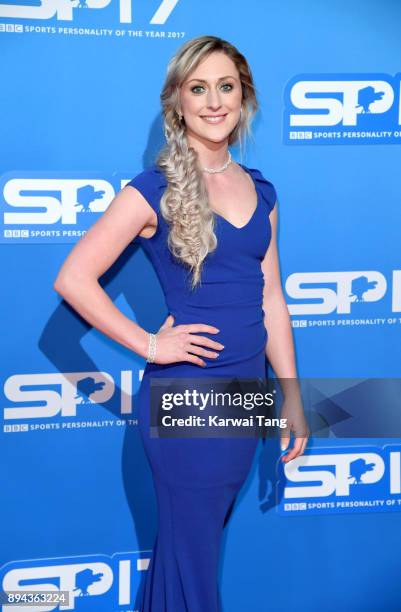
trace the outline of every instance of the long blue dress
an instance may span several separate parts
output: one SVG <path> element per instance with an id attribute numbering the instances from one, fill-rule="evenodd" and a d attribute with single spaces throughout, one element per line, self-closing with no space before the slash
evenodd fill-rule
<path id="1" fill-rule="evenodd" d="M 169 311 L 175 318 L 174 324 L 203 323 L 217 326 L 219 333 L 200 333 L 225 345 L 217 358 L 204 358 L 206 367 L 184 361 L 166 365 L 147 363 L 141 383 L 137 406 L 140 431 L 153 476 L 158 508 L 158 531 L 146 577 L 141 612 L 217 612 L 221 609 L 217 577 L 222 533 L 236 497 L 249 472 L 258 442 L 258 438 L 158 438 L 150 436 L 150 377 L 220 377 L 265 378 L 267 332 L 264 324 L 263 295 L 264 280 L 260 263 L 266 253 L 271 237 L 270 213 L 276 202 L 275 188 L 259 171 L 240 164 L 253 180 L 257 197 L 257 207 L 245 226 L 238 228 L 216 212 L 217 249 L 208 255 L 203 266 L 201 287 L 191 293 L 187 280 L 188 269 L 174 259 L 167 246 L 168 225 L 160 212 L 160 199 L 167 185 L 167 180 L 161 169 L 154 163 L 127 183 L 139 190 L 158 215 L 157 232 L 149 239 L 138 236 L 137 240 L 151 259 L 161 284 Z"/>

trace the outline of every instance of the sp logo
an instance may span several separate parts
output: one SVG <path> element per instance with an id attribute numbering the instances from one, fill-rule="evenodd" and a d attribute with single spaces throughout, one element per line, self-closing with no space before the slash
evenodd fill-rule
<path id="1" fill-rule="evenodd" d="M 106 403 L 115 393 L 115 384 L 113 379 L 107 372 L 74 372 L 72 373 L 60 373 L 13 375 L 8 378 L 4 387 L 4 393 L 8 401 L 14 402 L 14 406 L 9 405 L 4 408 L 4 420 L 51 418 L 59 415 L 63 417 L 75 417 L 80 406 Z M 36 405 L 40 401 L 42 405 Z M 17 405 L 21 402 L 25 405 Z"/>
<path id="2" fill-rule="evenodd" d="M 367 113 L 374 114 L 384 114 L 392 108 L 395 99 L 393 85 L 386 80 L 380 79 L 354 79 L 350 78 L 323 80 L 316 79 L 310 80 L 299 80 L 294 82 L 289 92 L 291 111 L 289 115 L 289 126 L 335 126 L 340 124 L 344 126 L 357 126 L 359 115 Z"/>
<path id="3" fill-rule="evenodd" d="M 388 284 L 385 276 L 379 271 L 369 270 L 371 271 L 350 271 L 293 273 L 286 280 L 285 287 L 287 294 L 295 301 L 287 305 L 291 315 L 323 315 L 335 312 L 339 314 L 350 314 L 353 305 L 380 301 L 387 294 Z M 392 306 L 392 312 L 401 312 L 401 270 L 393 270 L 390 286 Z"/>
<path id="4" fill-rule="evenodd" d="M 107 181 L 100 179 L 85 180 L 62 178 L 53 179 L 39 178 L 13 178 L 5 182 L 3 191 L 4 199 L 6 206 L 4 214 L 4 224 L 17 226 L 26 225 L 54 225 L 58 223 L 65 225 L 76 225 L 79 213 L 103 213 L 115 194 L 113 187 Z"/>

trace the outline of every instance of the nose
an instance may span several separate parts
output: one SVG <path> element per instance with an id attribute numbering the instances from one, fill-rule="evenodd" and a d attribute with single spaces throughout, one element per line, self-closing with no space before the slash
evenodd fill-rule
<path id="1" fill-rule="evenodd" d="M 210 88 L 207 98 L 207 107 L 212 110 L 216 111 L 222 106 L 219 92 L 212 88 Z"/>

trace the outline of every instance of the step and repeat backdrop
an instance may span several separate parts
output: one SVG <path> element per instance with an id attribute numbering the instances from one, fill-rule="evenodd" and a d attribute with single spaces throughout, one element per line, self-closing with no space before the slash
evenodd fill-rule
<path id="1" fill-rule="evenodd" d="M 253 467 L 225 530 L 220 579 L 225 612 L 401 611 L 399 548 L 401 544 L 401 438 L 396 426 L 380 428 L 382 411 L 393 408 L 400 396 L 401 269 L 400 250 L 401 39 L 399 35 L 401 8 L 399 1 L 285 1 L 97 0 L 17 0 L 0 4 L 1 94 L 0 174 L 2 279 L 1 424 L 0 586 L 3 590 L 70 592 L 69 603 L 54 599 L 17 609 L 35 611 L 61 610 L 127 612 L 136 610 L 157 527 L 157 511 L 152 479 L 137 428 L 136 400 L 145 361 L 92 328 L 53 290 L 53 282 L 70 249 L 106 209 L 117 192 L 154 159 L 164 140 L 159 98 L 169 58 L 183 42 L 198 35 L 213 34 L 233 42 L 250 62 L 261 108 L 253 125 L 253 136 L 243 150 L 232 148 L 233 158 L 261 171 L 277 187 L 282 284 L 292 321 L 299 377 L 333 380 L 331 395 L 316 382 L 309 395 L 327 429 L 325 435 L 311 437 L 304 455 L 287 466 L 282 465 L 277 438 L 259 444 Z M 168 312 L 155 271 L 135 240 L 100 281 L 118 308 L 149 331 L 157 331 Z M 356 406 L 374 420 L 370 428 L 341 429 Z"/>

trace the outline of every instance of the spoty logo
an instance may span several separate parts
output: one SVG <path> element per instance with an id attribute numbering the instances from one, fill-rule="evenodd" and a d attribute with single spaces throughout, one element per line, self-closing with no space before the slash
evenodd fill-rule
<path id="1" fill-rule="evenodd" d="M 371 141 L 399 143 L 401 138 L 401 98 L 400 94 L 401 82 L 401 74 L 391 75 L 381 73 L 355 74 L 303 74 L 294 76 L 286 85 L 284 93 L 284 142 L 288 144 L 321 144 L 325 142 L 332 144 L 340 144 Z"/>
<path id="2" fill-rule="evenodd" d="M 36 172 L 25 173 L 19 172 L 9 172 L 0 177 L 0 194 L 4 195 L 1 202 L 3 227 L 2 242 L 9 242 L 23 239 L 28 242 L 74 242 L 96 221 L 95 215 L 99 216 L 106 210 L 118 191 L 122 189 L 128 181 L 120 179 L 112 181 L 82 173 L 74 173 Z"/>
<path id="3" fill-rule="evenodd" d="M 311 449 L 305 454 L 294 459 L 283 467 L 285 479 L 279 481 L 278 490 L 283 490 L 283 501 L 279 511 L 284 512 L 309 513 L 331 511 L 382 510 L 401 511 L 401 445 L 386 445 L 382 447 L 372 445 L 370 446 L 338 447 Z"/>
<path id="4" fill-rule="evenodd" d="M 138 573 L 148 569 L 150 559 L 148 550 L 135 553 L 118 553 L 110 557 L 105 555 L 94 555 L 48 559 L 11 562 L 3 566 L 0 571 L 0 583 L 3 591 L 52 591 L 56 593 L 60 591 L 67 591 L 69 595 L 69 603 L 65 605 L 47 603 L 43 605 L 31 605 L 17 609 L 32 612 L 49 612 L 54 609 L 65 610 L 78 610 L 97 611 L 101 609 L 132 608 L 139 584 L 140 577 Z M 3 605 L 3 612 L 14 612 L 15 606 Z"/>
<path id="5" fill-rule="evenodd" d="M 27 4 L 0 4 L 0 17 L 18 18 L 40 20 L 49 20 L 56 16 L 57 20 L 69 21 L 73 21 L 74 16 L 73 9 L 104 9 L 109 6 L 112 0 L 42 0 L 40 6 Z M 163 0 L 160 4 L 150 20 L 150 24 L 157 25 L 163 25 L 167 20 L 178 2 L 178 0 Z M 132 8 L 133 0 L 118 0 L 119 12 L 119 19 L 120 23 L 132 23 Z"/>
<path id="6" fill-rule="evenodd" d="M 103 404 L 112 398 L 115 392 L 115 382 L 111 375 L 106 372 L 93 371 L 95 372 L 81 372 L 30 374 L 16 374 L 9 377 L 6 381 L 4 387 L 4 398 L 15 405 L 6 405 L 4 409 L 4 420 L 25 420 L 43 418 L 49 419 L 59 415 L 63 417 L 75 417 L 79 408 L 99 404 Z M 121 389 L 120 414 L 132 414 L 132 371 L 121 371 L 121 378 L 120 385 Z M 39 401 L 43 405 L 36 405 Z"/>

